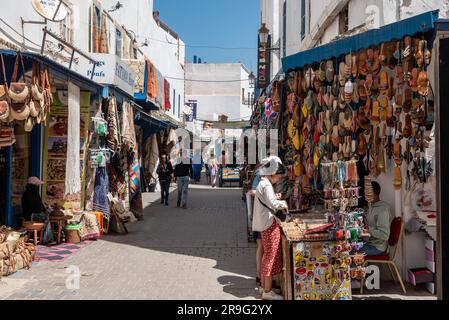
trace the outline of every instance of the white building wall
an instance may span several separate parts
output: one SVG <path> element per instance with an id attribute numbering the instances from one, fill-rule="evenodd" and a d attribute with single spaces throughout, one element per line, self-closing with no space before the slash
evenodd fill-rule
<path id="1" fill-rule="evenodd" d="M 300 46 L 301 38 L 301 21 L 300 17 L 301 15 L 300 0 L 286 0 L 287 4 L 287 27 L 286 31 L 287 35 L 286 39 L 287 39 L 286 47 L 287 51 L 287 56 L 298 52 Z"/>
<path id="2" fill-rule="evenodd" d="M 247 92 L 253 93 L 254 89 L 251 88 L 248 80 L 250 72 L 240 63 L 210 64 L 198 64 L 188 63 L 186 66 L 186 79 L 195 80 L 202 80 L 201 82 L 191 81 L 186 81 L 186 100 L 194 100 L 198 101 L 197 112 L 197 118 L 201 120 L 216 121 L 219 115 L 226 115 L 230 121 L 248 120 L 251 115 L 251 107 L 242 103 L 242 89 L 245 89 L 245 99 L 247 96 Z M 243 81 L 234 81 L 239 79 Z M 231 82 L 222 82 L 224 81 L 233 81 Z"/>
<path id="3" fill-rule="evenodd" d="M 139 44 L 143 43 L 147 37 L 150 46 L 139 48 L 143 53 L 150 58 L 164 77 L 184 79 L 184 70 L 185 48 L 183 41 L 175 38 L 158 26 L 153 18 L 153 0 L 121 0 L 123 7 L 116 11 L 109 13 L 114 22 L 108 18 L 108 29 L 110 53 L 115 53 L 115 27 L 125 26 L 126 29 L 131 30 L 136 34 Z M 43 19 L 33 8 L 30 0 L 16 0 L 14 1 L 2 1 L 2 8 L 0 16 L 0 38 L 11 42 L 25 50 L 39 52 L 43 36 L 43 25 L 25 24 L 23 33 L 26 39 L 21 39 L 22 30 L 21 17 L 28 21 L 43 21 Z M 114 0 L 65 0 L 71 9 L 72 44 L 79 49 L 87 53 L 89 52 L 89 30 L 90 10 L 93 3 L 108 11 L 118 2 Z M 177 118 L 178 110 L 178 105 L 184 106 L 184 80 L 167 79 L 170 84 L 171 103 L 173 104 L 173 90 L 176 90 L 176 108 L 172 107 L 168 114 Z M 61 29 L 60 24 L 48 21 L 46 27 L 59 35 Z M 74 63 L 72 67 L 75 71 L 81 72 L 79 64 Z M 68 63 L 56 58 L 54 59 L 67 67 Z M 64 56 L 69 57 L 70 52 L 62 52 Z M 166 41 L 180 44 L 176 45 L 167 44 Z M 155 41 L 150 39 L 157 39 L 165 43 Z M 20 7 L 20 12 L 16 9 Z M 142 59 L 141 55 L 137 58 Z"/>

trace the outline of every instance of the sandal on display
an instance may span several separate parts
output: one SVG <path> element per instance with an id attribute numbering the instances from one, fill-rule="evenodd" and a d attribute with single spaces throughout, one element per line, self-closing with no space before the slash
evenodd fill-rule
<path id="1" fill-rule="evenodd" d="M 361 80 L 358 85 L 358 95 L 360 100 L 364 101 L 366 100 L 368 95 L 367 94 L 366 84 L 365 80 Z"/>
<path id="2" fill-rule="evenodd" d="M 366 76 L 365 85 L 367 95 L 370 96 L 372 93 L 373 79 L 373 75 L 371 73 Z"/>
<path id="3" fill-rule="evenodd" d="M 332 83 L 334 79 L 335 72 L 334 67 L 334 63 L 332 60 L 328 60 L 326 63 L 326 70 L 325 75 L 326 73 L 326 79 L 328 83 Z"/>
<path id="4" fill-rule="evenodd" d="M 358 58 L 358 73 L 362 76 L 366 76 L 368 73 L 368 62 L 367 51 L 364 49 L 363 49 L 359 51 Z"/>
<path id="5" fill-rule="evenodd" d="M 403 83 L 404 75 L 404 71 L 402 67 L 402 65 L 397 65 L 395 68 L 395 76 L 394 89 L 396 89 L 396 90 L 402 87 Z"/>
<path id="6" fill-rule="evenodd" d="M 381 45 L 380 50 L 379 60 L 382 67 L 388 66 L 387 65 L 387 43 L 383 42 Z"/>
<path id="7" fill-rule="evenodd" d="M 387 117 L 387 109 L 389 104 L 389 100 L 387 96 L 386 95 L 382 95 L 378 97 L 379 107 L 379 113 L 380 121 L 386 121 Z"/>
<path id="8" fill-rule="evenodd" d="M 367 142 L 364 134 L 362 133 L 363 134 L 359 134 L 358 139 L 358 144 L 357 151 L 358 155 L 362 156 L 366 154 L 367 144 Z"/>
<path id="9" fill-rule="evenodd" d="M 418 90 L 418 85 L 419 69 L 417 68 L 413 68 L 411 74 L 411 78 L 409 84 L 410 87 L 413 92 L 417 92 Z"/>
<path id="10" fill-rule="evenodd" d="M 320 62 L 319 75 L 319 79 L 322 83 L 323 82 L 326 80 L 326 61 L 321 61 L 323 62 Z"/>
<path id="11" fill-rule="evenodd" d="M 394 176 L 393 181 L 393 185 L 395 190 L 401 190 L 402 184 L 401 168 L 397 166 L 395 166 L 393 170 L 393 174 Z"/>
<path id="12" fill-rule="evenodd" d="M 404 39 L 404 49 L 402 55 L 404 59 L 408 60 L 411 58 L 412 50 L 412 39 L 410 36 L 406 36 Z"/>
<path id="13" fill-rule="evenodd" d="M 431 52 L 428 47 L 427 41 L 425 41 L 425 48 L 424 57 L 426 66 L 429 66 L 430 65 L 432 56 Z"/>
<path id="14" fill-rule="evenodd" d="M 340 86 L 344 86 L 346 82 L 345 72 L 345 68 L 346 68 L 345 62 L 341 61 L 339 65 L 339 72 L 338 79 Z"/>
<path id="15" fill-rule="evenodd" d="M 352 56 L 351 54 L 347 54 L 345 57 L 345 67 L 344 72 L 346 80 L 347 79 L 349 79 L 352 73 Z"/>
<path id="16" fill-rule="evenodd" d="M 356 104 L 358 104 L 360 100 L 359 93 L 358 83 L 356 82 L 353 83 L 354 88 L 353 89 L 352 102 Z"/>
<path id="17" fill-rule="evenodd" d="M 410 114 L 406 114 L 405 118 L 405 122 L 404 126 L 402 130 L 402 134 L 405 138 L 409 138 L 411 136 L 412 132 L 412 120 Z"/>
<path id="18" fill-rule="evenodd" d="M 380 114 L 379 110 L 380 108 L 378 100 L 374 99 L 372 103 L 372 107 L 371 122 L 375 125 L 379 124 L 380 122 Z"/>
<path id="19" fill-rule="evenodd" d="M 387 72 L 385 71 L 381 71 L 379 76 L 380 80 L 379 87 L 380 93 L 384 95 L 388 95 L 389 91 L 389 76 Z"/>
<path id="20" fill-rule="evenodd" d="M 416 62 L 419 68 L 420 68 L 423 66 L 424 60 L 424 47 L 425 41 L 423 40 L 416 40 L 415 54 L 414 55 Z"/>
<path id="21" fill-rule="evenodd" d="M 401 146 L 400 141 L 396 141 L 393 145 L 393 155 L 395 164 L 399 166 L 402 164 L 402 150 Z"/>
<path id="22" fill-rule="evenodd" d="M 380 56 L 379 58 L 380 53 L 379 49 L 376 47 L 375 49 L 374 47 L 373 63 L 372 67 L 372 71 L 375 75 L 376 74 L 379 72 L 380 68 Z"/>
<path id="23" fill-rule="evenodd" d="M 336 124 L 333 128 L 332 137 L 332 143 L 334 147 L 339 147 L 340 138 L 339 135 L 339 129 L 337 125 Z"/>
<path id="24" fill-rule="evenodd" d="M 418 80 L 418 90 L 419 94 L 425 97 L 428 96 L 429 90 L 429 80 L 426 71 L 422 71 L 419 73 Z"/>
<path id="25" fill-rule="evenodd" d="M 405 93 L 403 107 L 404 112 L 406 113 L 410 112 L 410 111 L 412 107 L 412 98 L 413 94 L 411 90 L 412 89 L 407 88 L 405 91 Z"/>
<path id="26" fill-rule="evenodd" d="M 357 78 L 358 76 L 358 56 L 357 54 L 353 54 L 352 57 L 351 69 L 351 73 L 354 78 Z"/>

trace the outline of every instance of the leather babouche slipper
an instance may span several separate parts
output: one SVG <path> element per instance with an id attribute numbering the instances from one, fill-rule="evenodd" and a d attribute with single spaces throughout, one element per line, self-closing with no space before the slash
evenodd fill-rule
<path id="1" fill-rule="evenodd" d="M 405 123 L 403 127 L 402 132 L 403 137 L 408 138 L 411 136 L 412 132 L 412 120 L 410 114 L 406 114 L 405 119 Z"/>
<path id="2" fill-rule="evenodd" d="M 404 39 L 404 49 L 402 55 L 403 59 L 408 60 L 410 60 L 412 55 L 412 37 L 408 36 L 407 35 Z"/>
<path id="3" fill-rule="evenodd" d="M 378 100 L 379 104 L 379 117 L 381 122 L 386 121 L 387 117 L 387 109 L 389 105 L 389 101 L 388 96 L 384 95 L 380 95 L 377 100 Z"/>
<path id="4" fill-rule="evenodd" d="M 358 68 L 358 74 L 362 76 L 366 76 L 368 73 L 368 61 L 367 51 L 364 49 L 363 49 L 359 51 L 357 60 Z"/>
<path id="5" fill-rule="evenodd" d="M 354 82 L 353 84 L 353 88 L 352 101 L 353 103 L 358 104 L 360 100 L 359 93 L 358 82 Z"/>
<path id="6" fill-rule="evenodd" d="M 352 76 L 355 78 L 357 78 L 359 74 L 358 65 L 358 55 L 356 54 L 352 54 L 351 72 Z"/>
<path id="7" fill-rule="evenodd" d="M 398 89 L 398 88 L 402 87 L 402 86 L 404 82 L 404 71 L 402 65 L 397 65 L 394 70 L 395 70 L 395 76 L 394 85 L 394 89 Z"/>
<path id="8" fill-rule="evenodd" d="M 372 110 L 372 101 L 370 97 L 368 97 L 366 101 L 366 103 L 363 107 L 363 109 L 367 118 L 369 119 L 371 118 Z"/>
<path id="9" fill-rule="evenodd" d="M 382 67 L 388 66 L 387 65 L 387 55 L 388 57 L 387 48 L 387 43 L 383 42 L 381 45 L 380 50 L 379 60 Z"/>
<path id="10" fill-rule="evenodd" d="M 346 68 L 345 62 L 341 61 L 339 65 L 339 70 L 338 79 L 340 86 L 344 86 L 346 82 L 345 72 L 345 68 Z"/>
<path id="11" fill-rule="evenodd" d="M 335 72 L 334 67 L 334 63 L 332 60 L 328 60 L 326 63 L 326 69 L 325 73 L 326 79 L 328 83 L 332 83 L 334 79 Z"/>
<path id="12" fill-rule="evenodd" d="M 373 77 L 373 74 L 369 73 L 370 74 L 367 74 L 365 82 L 365 86 L 367 95 L 370 96 L 372 95 Z"/>
<path id="13" fill-rule="evenodd" d="M 359 108 L 357 112 L 357 122 L 359 127 L 365 130 L 369 129 L 370 125 L 370 122 L 365 112 L 364 108 Z"/>
<path id="14" fill-rule="evenodd" d="M 425 41 L 424 57 L 426 66 L 429 66 L 431 62 L 432 56 L 431 51 L 429 50 L 427 41 Z"/>
<path id="15" fill-rule="evenodd" d="M 379 87 L 380 93 L 383 95 L 388 95 L 389 91 L 390 84 L 388 72 L 384 70 L 380 72 L 379 79 L 380 80 Z"/>
<path id="16" fill-rule="evenodd" d="M 396 166 L 393 169 L 393 174 L 394 176 L 393 181 L 393 185 L 395 190 L 401 190 L 402 184 L 401 168 Z"/>
<path id="17" fill-rule="evenodd" d="M 373 99 L 372 101 L 372 105 L 371 122 L 374 124 L 372 125 L 376 125 L 380 123 L 380 109 L 379 102 L 377 99 Z"/>
<path id="18" fill-rule="evenodd" d="M 412 107 L 412 99 L 413 93 L 411 89 L 410 88 L 406 88 L 405 91 L 403 107 L 404 112 L 406 113 L 410 112 L 410 111 Z"/>
<path id="19" fill-rule="evenodd" d="M 380 51 L 378 47 L 376 47 L 374 48 L 373 63 L 372 68 L 371 68 L 373 73 L 376 74 L 379 72 L 381 66 L 380 61 Z"/>
<path id="20" fill-rule="evenodd" d="M 403 91 L 402 87 L 396 90 L 395 97 L 394 108 L 394 112 L 397 117 L 402 113 L 403 97 Z"/>
<path id="21" fill-rule="evenodd" d="M 319 78 L 320 81 L 323 82 L 326 80 L 326 61 L 321 61 L 320 63 L 319 70 L 318 74 Z"/>
<path id="22" fill-rule="evenodd" d="M 415 43 L 415 51 L 414 56 L 417 64 L 419 68 L 422 68 L 424 61 L 424 49 L 425 41 L 423 40 L 416 40 Z"/>
<path id="23" fill-rule="evenodd" d="M 402 148 L 400 142 L 401 141 L 396 141 L 393 145 L 393 155 L 395 164 L 399 166 L 402 164 Z"/>
<path id="24" fill-rule="evenodd" d="M 367 94 L 366 84 L 365 80 L 360 80 L 360 82 L 358 84 L 358 95 L 360 100 L 365 101 L 366 101 L 368 95 Z"/>
<path id="25" fill-rule="evenodd" d="M 345 77 L 348 80 L 352 73 L 352 54 L 347 54 L 345 57 L 345 67 L 344 71 Z"/>
<path id="26" fill-rule="evenodd" d="M 362 156 L 366 154 L 367 146 L 367 142 L 364 134 L 363 133 L 358 135 L 358 141 L 357 152 L 359 156 Z"/>
<path id="27" fill-rule="evenodd" d="M 299 94 L 299 75 L 299 71 L 294 71 L 293 74 L 293 78 L 290 85 L 290 83 L 289 83 L 291 91 L 297 95 Z"/>
<path id="28" fill-rule="evenodd" d="M 418 91 L 420 95 L 425 97 L 428 96 L 429 90 L 429 82 L 430 84 L 426 71 L 420 71 L 418 77 L 418 82 L 417 80 L 418 87 Z"/>
<path id="29" fill-rule="evenodd" d="M 411 89 L 413 92 L 417 92 L 418 90 L 418 85 L 419 69 L 417 68 L 413 68 L 411 74 L 411 78 L 409 82 L 409 85 Z"/>

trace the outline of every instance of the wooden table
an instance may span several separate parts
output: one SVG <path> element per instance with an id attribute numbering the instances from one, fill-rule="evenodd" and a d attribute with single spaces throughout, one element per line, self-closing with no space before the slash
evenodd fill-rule
<path id="1" fill-rule="evenodd" d="M 50 216 L 49 220 L 51 225 L 52 233 L 53 234 L 55 233 L 55 229 L 54 231 L 53 227 L 55 224 L 57 227 L 57 244 L 60 244 L 61 242 L 61 235 L 63 227 L 68 223 L 66 222 L 74 217 L 70 216 Z"/>

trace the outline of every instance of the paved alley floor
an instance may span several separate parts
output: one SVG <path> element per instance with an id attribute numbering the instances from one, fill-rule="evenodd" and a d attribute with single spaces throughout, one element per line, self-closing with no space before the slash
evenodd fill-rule
<path id="1" fill-rule="evenodd" d="M 246 241 L 246 214 L 245 207 L 241 199 L 241 189 L 236 188 L 212 189 L 198 185 L 191 185 L 187 210 L 176 208 L 175 192 L 171 194 L 169 207 L 161 205 L 158 194 L 154 193 L 144 194 L 145 220 L 128 225 L 129 235 L 110 235 L 92 243 L 63 262 L 38 262 L 29 270 L 23 270 L 11 276 L 3 278 L 0 284 L 0 299 L 224 299 L 255 299 L 255 247 Z M 76 270 L 73 266 L 81 272 L 79 291 L 70 289 L 70 284 L 76 283 L 76 277 L 70 277 L 69 270 Z M 69 282 L 69 290 L 65 284 Z"/>

